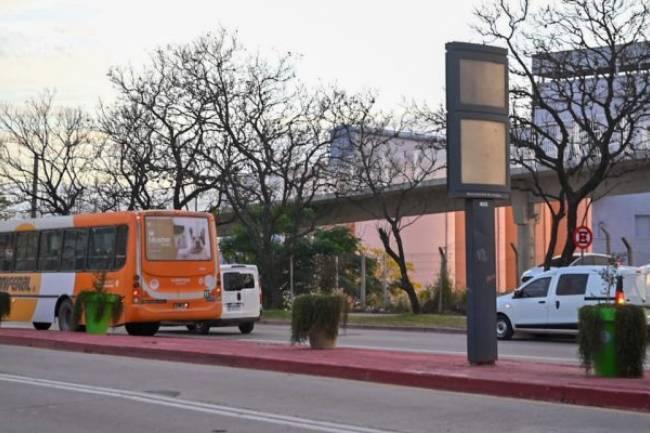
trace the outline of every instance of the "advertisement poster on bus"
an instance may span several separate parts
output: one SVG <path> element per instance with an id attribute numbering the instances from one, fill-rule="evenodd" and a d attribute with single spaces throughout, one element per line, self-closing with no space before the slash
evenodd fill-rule
<path id="1" fill-rule="evenodd" d="M 151 216 L 146 218 L 146 235 L 147 258 L 154 261 L 195 260 L 207 260 L 211 258 L 210 248 L 208 219 L 195 217 L 155 217 Z"/>

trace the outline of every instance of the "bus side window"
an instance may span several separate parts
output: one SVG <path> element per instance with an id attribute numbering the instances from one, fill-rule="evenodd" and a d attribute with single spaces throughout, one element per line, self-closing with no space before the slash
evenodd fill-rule
<path id="1" fill-rule="evenodd" d="M 78 271 L 86 269 L 86 260 L 88 237 L 88 233 L 87 229 L 66 229 L 64 233 L 61 264 L 59 268 L 63 271 Z"/>
<path id="2" fill-rule="evenodd" d="M 113 268 L 115 253 L 115 227 L 103 227 L 101 228 L 92 228 L 90 231 L 90 236 L 88 260 L 88 268 L 92 270 L 108 270 Z"/>
<path id="3" fill-rule="evenodd" d="M 35 231 L 29 231 L 27 232 L 18 232 L 16 235 L 16 248 L 15 253 L 16 257 L 15 266 L 15 271 L 35 271 L 37 262 L 39 241 L 39 232 Z"/>
<path id="4" fill-rule="evenodd" d="M 0 233 L 0 271 L 10 272 L 13 271 L 14 265 L 14 253 L 15 245 L 14 243 L 15 237 L 14 233 Z"/>
<path id="5" fill-rule="evenodd" d="M 118 269 L 125 265 L 127 252 L 128 234 L 128 226 L 122 225 L 116 228 L 115 255 L 115 261 L 114 265 L 115 269 Z"/>
<path id="6" fill-rule="evenodd" d="M 78 229 L 76 231 L 75 254 L 74 270 L 79 271 L 87 269 L 88 255 L 89 229 Z"/>
<path id="7" fill-rule="evenodd" d="M 41 232 L 40 240 L 40 253 L 38 263 L 39 270 L 44 271 L 57 271 L 59 268 L 62 249 L 63 233 L 61 230 L 48 230 Z"/>

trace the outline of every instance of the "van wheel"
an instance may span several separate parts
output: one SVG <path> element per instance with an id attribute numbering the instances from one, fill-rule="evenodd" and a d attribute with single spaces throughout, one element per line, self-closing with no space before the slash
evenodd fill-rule
<path id="1" fill-rule="evenodd" d="M 68 299 L 64 299 L 60 302 L 57 313 L 58 326 L 61 331 L 74 331 L 73 320 L 73 306 L 72 302 Z"/>
<path id="2" fill-rule="evenodd" d="M 197 334 L 201 334 L 204 335 L 208 335 L 210 331 L 210 325 L 206 322 L 200 322 L 195 325 Z"/>
<path id="3" fill-rule="evenodd" d="M 242 334 L 249 334 L 253 331 L 254 327 L 254 322 L 246 322 L 238 325 L 239 329 Z"/>
<path id="4" fill-rule="evenodd" d="M 128 323 L 124 325 L 128 334 L 132 336 L 152 336 L 156 334 L 159 328 L 160 324 L 159 322 L 150 322 L 146 323 Z"/>
<path id="5" fill-rule="evenodd" d="M 509 320 L 506 316 L 502 314 L 497 314 L 496 330 L 497 338 L 501 340 L 510 340 L 513 334 L 513 329 L 511 324 Z"/>
<path id="6" fill-rule="evenodd" d="M 33 322 L 33 325 L 36 330 L 40 330 L 42 331 L 47 330 L 51 327 L 51 323 L 43 322 Z"/>

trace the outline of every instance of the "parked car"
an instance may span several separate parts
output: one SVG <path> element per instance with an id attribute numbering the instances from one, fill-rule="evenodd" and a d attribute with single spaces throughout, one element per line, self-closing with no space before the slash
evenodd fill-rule
<path id="1" fill-rule="evenodd" d="M 614 301 L 615 287 L 609 287 L 602 275 L 608 268 L 604 266 L 572 266 L 549 270 L 533 277 L 513 292 L 497 297 L 497 319 L 496 328 L 497 338 L 505 340 L 510 339 L 514 333 L 519 331 L 533 333 L 556 333 L 573 334 L 577 333 L 578 311 L 583 305 Z M 622 277 L 623 291 L 626 302 L 640 305 L 646 308 L 648 318 L 650 322 L 650 289 L 650 266 L 640 267 L 621 267 L 616 268 L 616 276 Z"/>
<path id="2" fill-rule="evenodd" d="M 221 264 L 222 300 L 223 310 L 220 318 L 215 320 L 198 322 L 187 326 L 189 330 L 204 334 L 209 332 L 210 327 L 237 326 L 242 334 L 248 334 L 252 332 L 256 321 L 258 321 L 262 314 L 261 291 L 257 266 L 244 264 Z"/>
<path id="3" fill-rule="evenodd" d="M 573 259 L 568 266 L 606 266 L 612 263 L 614 257 L 606 254 L 592 253 L 574 253 Z M 535 267 L 529 269 L 523 272 L 521 278 L 521 284 L 529 280 L 543 272 L 544 272 L 544 268 L 543 263 Z M 550 269 L 561 267 L 560 262 L 562 256 L 554 256 L 551 260 Z"/>

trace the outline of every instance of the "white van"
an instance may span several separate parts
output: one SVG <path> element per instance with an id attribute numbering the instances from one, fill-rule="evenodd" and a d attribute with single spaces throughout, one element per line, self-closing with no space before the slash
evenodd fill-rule
<path id="1" fill-rule="evenodd" d="M 580 307 L 601 302 L 614 302 L 616 287 L 608 287 L 602 276 L 607 267 L 601 266 L 573 266 L 553 269 L 535 276 L 512 293 L 497 297 L 497 321 L 496 328 L 497 338 L 506 340 L 511 338 L 514 332 L 519 331 L 533 333 L 556 333 L 577 334 L 578 311 Z M 650 323 L 650 289 L 650 266 L 639 268 L 622 266 L 617 269 L 616 273 L 623 278 L 623 291 L 626 302 L 644 306 Z"/>
<path id="2" fill-rule="evenodd" d="M 188 325 L 188 329 L 203 334 L 207 334 L 211 326 L 238 326 L 241 333 L 248 334 L 253 331 L 255 322 L 261 317 L 262 308 L 261 303 L 261 292 L 258 269 L 255 265 L 235 264 L 223 264 L 220 266 L 221 272 L 222 302 L 223 308 L 221 317 L 217 320 L 200 322 L 192 325 Z"/>

